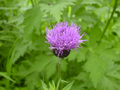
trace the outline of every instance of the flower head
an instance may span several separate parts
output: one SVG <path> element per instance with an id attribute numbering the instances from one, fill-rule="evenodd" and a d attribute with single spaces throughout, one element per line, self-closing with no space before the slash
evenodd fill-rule
<path id="1" fill-rule="evenodd" d="M 81 44 L 83 41 L 87 41 L 85 40 L 81 40 L 81 39 L 84 34 L 80 35 L 81 34 L 80 31 L 80 26 L 78 26 L 75 24 L 71 23 L 71 26 L 69 26 L 67 22 L 60 22 L 62 23 L 57 23 L 54 27 L 53 25 L 53 29 L 49 30 L 50 29 L 46 28 L 46 39 L 48 40 L 47 43 L 49 43 L 51 45 L 50 48 L 56 56 L 62 58 L 60 57 L 65 57 L 69 55 L 71 49 L 75 49 L 74 50 L 77 48 L 80 48 L 79 44 L 80 46 L 80 42 Z"/>

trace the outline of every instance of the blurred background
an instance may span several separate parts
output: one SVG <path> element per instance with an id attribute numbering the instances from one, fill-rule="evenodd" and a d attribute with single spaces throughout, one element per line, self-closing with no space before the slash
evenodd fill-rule
<path id="1" fill-rule="evenodd" d="M 46 43 L 45 32 L 46 27 L 50 28 L 58 22 L 62 22 L 66 21 L 70 24 L 72 22 L 75 24 L 80 25 L 82 33 L 87 33 L 82 39 L 86 39 L 87 41 L 80 45 L 84 48 L 79 48 L 77 51 L 71 50 L 70 55 L 67 57 L 61 60 L 61 77 L 62 75 L 61 88 L 62 88 L 69 84 L 70 89 L 62 89 L 65 90 L 120 90 L 120 0 L 0 0 L 0 90 L 57 90 L 56 88 L 58 81 L 58 74 L 57 69 L 58 57 L 54 56 L 51 50 L 49 49 L 50 45 Z M 68 83 L 74 81 L 73 85 Z"/>

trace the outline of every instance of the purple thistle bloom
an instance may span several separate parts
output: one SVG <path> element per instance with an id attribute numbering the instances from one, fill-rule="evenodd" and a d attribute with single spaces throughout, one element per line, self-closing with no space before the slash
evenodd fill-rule
<path id="1" fill-rule="evenodd" d="M 60 22 L 62 23 L 57 23 L 54 27 L 53 25 L 53 29 L 49 30 L 50 29 L 46 28 L 46 39 L 49 41 L 45 41 L 51 45 L 50 48 L 56 56 L 61 58 L 65 57 L 69 55 L 71 49 L 75 49 L 74 50 L 77 48 L 80 48 L 79 44 L 80 46 L 80 43 L 84 42 L 82 41 L 87 41 L 85 40 L 81 40 L 81 39 L 84 34 L 80 35 L 81 34 L 79 30 L 80 30 L 80 26 L 78 26 L 75 24 L 71 23 L 71 26 L 69 26 L 67 22 Z"/>

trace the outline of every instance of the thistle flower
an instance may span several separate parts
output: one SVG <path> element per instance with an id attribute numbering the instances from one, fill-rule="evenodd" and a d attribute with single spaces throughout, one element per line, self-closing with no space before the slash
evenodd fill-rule
<path id="1" fill-rule="evenodd" d="M 49 41 L 46 41 L 47 43 L 51 45 L 50 48 L 53 52 L 54 54 L 55 55 L 60 58 L 63 58 L 68 56 L 72 48 L 73 49 L 80 48 L 79 44 L 80 46 L 80 43 L 84 42 L 82 41 L 87 41 L 85 40 L 81 40 L 81 39 L 84 34 L 80 35 L 81 34 L 80 31 L 80 26 L 78 26 L 75 24 L 71 23 L 71 26 L 69 26 L 67 22 L 60 22 L 62 23 L 57 23 L 54 27 L 53 25 L 53 29 L 49 30 L 51 29 L 46 28 L 46 39 Z"/>

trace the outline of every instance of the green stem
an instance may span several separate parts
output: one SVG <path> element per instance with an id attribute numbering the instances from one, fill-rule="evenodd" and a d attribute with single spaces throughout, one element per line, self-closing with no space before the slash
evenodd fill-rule
<path id="1" fill-rule="evenodd" d="M 59 58 L 58 63 L 58 81 L 61 77 L 61 63 Z M 60 81 L 58 90 L 61 90 L 61 83 Z"/>
<path id="2" fill-rule="evenodd" d="M 107 29 L 110 23 L 111 19 L 112 19 L 116 8 L 117 2 L 117 0 L 115 0 L 115 2 L 112 13 L 111 14 L 111 15 L 104 28 L 103 31 L 101 38 L 102 39 L 100 39 L 98 44 L 100 44 L 103 37 L 104 36 Z"/>
<path id="3" fill-rule="evenodd" d="M 32 5 L 34 8 L 34 4 L 33 0 L 31 0 Z"/>

